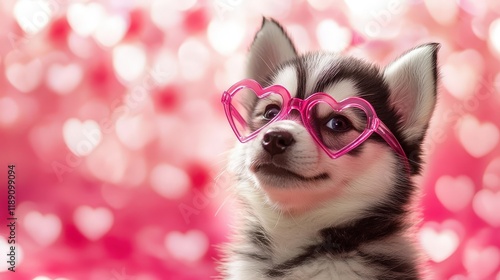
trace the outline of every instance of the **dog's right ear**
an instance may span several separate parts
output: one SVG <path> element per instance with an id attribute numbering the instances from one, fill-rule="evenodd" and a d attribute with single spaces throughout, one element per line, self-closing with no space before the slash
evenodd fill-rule
<path id="1" fill-rule="evenodd" d="M 263 86 L 268 85 L 270 76 L 277 66 L 284 62 L 297 57 L 297 53 L 295 48 L 289 37 L 279 23 L 278 23 L 272 19 L 263 18 L 263 22 L 260 30 L 256 34 L 253 42 L 250 48 L 247 69 L 247 77 L 256 80 Z"/>

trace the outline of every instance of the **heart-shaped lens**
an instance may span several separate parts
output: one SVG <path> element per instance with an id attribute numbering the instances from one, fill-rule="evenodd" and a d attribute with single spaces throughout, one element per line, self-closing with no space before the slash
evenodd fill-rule
<path id="1" fill-rule="evenodd" d="M 343 107 L 338 104 L 330 104 L 324 101 L 319 101 L 310 108 L 308 119 L 310 127 L 314 130 L 314 135 L 323 145 L 327 149 L 334 153 L 338 153 L 343 151 L 354 143 L 362 134 L 367 126 L 367 118 L 365 112 L 360 109 L 352 107 Z"/>
<path id="2" fill-rule="evenodd" d="M 280 114 L 283 106 L 283 98 L 278 93 L 268 92 L 258 94 L 250 88 L 242 87 L 233 94 L 230 105 L 230 114 L 236 130 L 241 138 L 245 138 L 266 125 Z"/>

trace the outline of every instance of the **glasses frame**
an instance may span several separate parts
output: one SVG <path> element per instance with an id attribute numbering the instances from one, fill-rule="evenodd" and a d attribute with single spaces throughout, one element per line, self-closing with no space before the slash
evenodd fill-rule
<path id="1" fill-rule="evenodd" d="M 330 158 L 336 159 L 344 155 L 357 147 L 370 137 L 374 132 L 378 134 L 388 143 L 390 147 L 407 160 L 405 152 L 396 138 L 382 121 L 378 118 L 374 109 L 368 101 L 358 97 L 350 97 L 338 102 L 333 97 L 326 93 L 322 92 L 318 92 L 311 95 L 305 99 L 296 98 L 292 98 L 290 94 L 286 88 L 280 85 L 273 85 L 263 88 L 257 81 L 250 79 L 244 79 L 231 86 L 228 90 L 223 92 L 221 100 L 229 123 L 233 131 L 240 142 L 244 143 L 256 137 L 258 133 L 271 124 L 284 119 L 289 115 L 292 110 L 297 110 L 300 114 L 302 123 L 318 145 L 323 149 Z M 329 150 L 322 142 L 311 125 L 311 116 L 310 112 L 317 103 L 327 103 L 335 111 L 340 112 L 345 109 L 350 108 L 357 108 L 363 111 L 366 115 L 367 124 L 365 129 L 354 141 L 337 151 Z M 242 124 L 248 125 L 245 120 L 231 103 L 233 97 L 236 93 L 244 88 L 248 88 L 254 92 L 258 98 L 264 98 L 272 94 L 279 94 L 283 100 L 283 107 L 277 115 L 267 123 L 247 136 L 241 135 L 234 122 L 234 117 Z"/>

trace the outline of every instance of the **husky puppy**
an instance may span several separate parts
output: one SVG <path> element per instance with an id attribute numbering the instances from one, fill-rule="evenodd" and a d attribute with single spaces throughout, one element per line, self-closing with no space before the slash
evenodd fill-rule
<path id="1" fill-rule="evenodd" d="M 231 243 L 225 249 L 225 256 L 221 268 L 224 279 L 244 280 L 249 279 L 382 279 L 386 280 L 407 279 L 424 279 L 422 261 L 412 228 L 418 220 L 418 212 L 412 205 L 418 190 L 411 179 L 421 171 L 422 142 L 436 103 L 437 81 L 437 52 L 440 45 L 432 43 L 419 46 L 403 54 L 383 69 L 362 60 L 333 53 L 318 52 L 299 55 L 287 34 L 277 22 L 271 19 L 265 19 L 250 48 L 246 77 L 256 81 L 263 86 L 281 85 L 287 89 L 292 97 L 305 99 L 313 93 L 325 92 L 338 101 L 351 97 L 361 97 L 371 104 L 379 118 L 393 134 L 404 151 L 406 158 L 397 153 L 376 132 L 360 145 L 341 157 L 332 159 L 318 146 L 298 115 L 293 112 L 285 119 L 274 122 L 260 131 L 256 137 L 245 143 L 238 143 L 230 155 L 228 168 L 235 178 L 234 189 L 242 205 L 241 219 Z"/>

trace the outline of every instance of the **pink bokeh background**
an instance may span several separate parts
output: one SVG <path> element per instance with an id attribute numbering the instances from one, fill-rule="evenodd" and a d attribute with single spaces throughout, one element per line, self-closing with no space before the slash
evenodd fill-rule
<path id="1" fill-rule="evenodd" d="M 237 206 L 228 188 L 230 180 L 224 170 L 227 152 L 236 140 L 225 119 L 219 100 L 222 91 L 244 76 L 245 53 L 264 15 L 278 19 L 288 30 L 300 52 L 323 49 L 361 57 L 384 65 L 409 48 L 431 41 L 441 43 L 439 58 L 441 77 L 438 106 L 426 142 L 426 169 L 420 179 L 423 197 L 424 219 L 418 233 L 419 241 L 428 256 L 432 279 L 474 280 L 479 279 L 500 280 L 500 4 L 498 0 L 424 0 L 353 0 L 249 1 L 245 0 L 183 1 L 166 0 L 124 1 L 3 0 L 0 4 L 0 199 L 0 279 L 68 279 L 105 280 L 208 279 L 217 275 L 215 268 L 219 254 L 214 246 L 225 242 Z M 8 271 L 7 184 L 9 163 L 16 166 L 16 273 Z"/>

